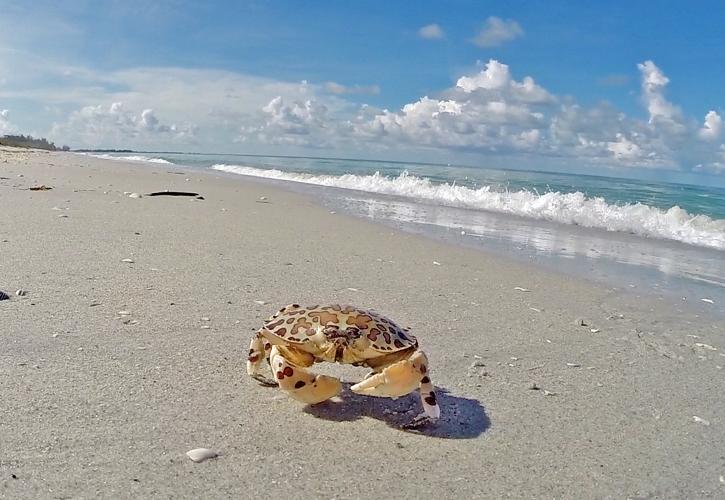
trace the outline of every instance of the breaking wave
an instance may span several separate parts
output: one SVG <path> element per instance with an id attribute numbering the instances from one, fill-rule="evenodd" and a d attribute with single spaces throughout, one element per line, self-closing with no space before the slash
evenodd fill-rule
<path id="1" fill-rule="evenodd" d="M 161 158 L 152 158 L 140 155 L 120 156 L 115 156 L 107 154 L 87 154 L 90 156 L 97 158 L 114 160 L 129 161 L 135 161 L 152 163 L 165 164 L 172 164 L 172 162 L 166 160 Z"/>
<path id="2" fill-rule="evenodd" d="M 448 183 L 434 183 L 428 179 L 414 176 L 404 172 L 396 177 L 384 176 L 377 172 L 372 175 L 317 175 L 235 165 L 217 164 L 210 167 L 215 170 L 243 175 L 355 190 L 403 197 L 419 202 L 508 214 L 534 219 L 619 232 L 633 233 L 643 237 L 673 240 L 699 246 L 725 250 L 725 219 L 714 219 L 705 215 L 693 215 L 677 206 L 665 210 L 641 203 L 625 204 L 611 204 L 601 197 L 588 198 L 581 192 L 568 193 L 550 192 L 541 194 L 527 190 L 513 191 L 494 191 L 489 185 L 477 189 Z"/>

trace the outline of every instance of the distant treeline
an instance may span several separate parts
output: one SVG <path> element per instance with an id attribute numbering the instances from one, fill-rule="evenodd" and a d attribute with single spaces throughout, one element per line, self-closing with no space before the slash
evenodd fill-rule
<path id="1" fill-rule="evenodd" d="M 135 152 L 134 150 L 126 149 L 77 149 L 73 151 L 80 152 L 86 152 L 107 153 L 131 153 Z"/>
<path id="2" fill-rule="evenodd" d="M 53 143 L 44 138 L 35 138 L 31 136 L 19 135 L 6 135 L 0 138 L 0 145 L 7 146 L 25 148 L 33 148 L 54 151 L 60 150 L 64 151 L 68 151 L 71 149 L 66 145 L 59 148 Z"/>

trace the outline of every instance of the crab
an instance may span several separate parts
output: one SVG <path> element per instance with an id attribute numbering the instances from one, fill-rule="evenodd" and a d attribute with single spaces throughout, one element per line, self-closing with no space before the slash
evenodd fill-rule
<path id="1" fill-rule="evenodd" d="M 371 396 L 397 398 L 419 389 L 423 411 L 403 428 L 416 428 L 436 422 L 440 416 L 440 409 L 428 371 L 428 361 L 424 352 L 419 350 L 417 339 L 391 320 L 375 312 L 350 306 L 335 305 L 302 307 L 296 303 L 282 308 L 264 323 L 251 340 L 247 363 L 247 373 L 264 386 L 277 386 L 294 399 L 310 405 L 318 404 L 339 394 L 343 388 L 340 380 L 331 376 L 315 374 L 307 369 L 315 363 L 332 362 L 367 367 L 372 370 L 364 379 L 349 388 L 355 393 Z M 275 379 L 270 379 L 259 373 L 266 359 Z"/>

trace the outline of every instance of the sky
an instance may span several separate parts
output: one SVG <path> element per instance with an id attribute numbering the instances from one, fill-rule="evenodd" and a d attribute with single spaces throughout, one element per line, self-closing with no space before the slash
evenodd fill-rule
<path id="1" fill-rule="evenodd" d="M 286 1 L 86 0 L 26 1 L 0 0 L 0 134 L 21 133 L 44 137 L 73 148 L 105 148 L 342 157 L 453 163 L 503 168 L 524 168 L 722 184 L 725 180 L 725 29 L 725 11 L 720 2 L 661 2 L 465 1 Z"/>

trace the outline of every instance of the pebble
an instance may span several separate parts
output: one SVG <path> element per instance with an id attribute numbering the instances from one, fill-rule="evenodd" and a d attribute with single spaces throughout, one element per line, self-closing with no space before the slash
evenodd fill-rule
<path id="1" fill-rule="evenodd" d="M 567 363 L 565 364 L 569 367 L 581 367 L 581 364 L 577 363 Z"/>
<path id="2" fill-rule="evenodd" d="M 199 328 L 204 329 L 209 329 L 212 328 L 208 325 L 203 325 Z"/>
<path id="3" fill-rule="evenodd" d="M 433 264 L 438 266 L 442 265 L 438 262 L 436 261 L 433 261 Z"/>
<path id="4" fill-rule="evenodd" d="M 601 329 L 593 328 L 589 330 L 591 331 L 589 332 L 594 333 L 598 333 L 600 330 Z"/>
<path id="5" fill-rule="evenodd" d="M 719 480 L 721 484 L 725 484 L 725 475 L 720 475 L 719 478 Z"/>
<path id="6" fill-rule="evenodd" d="M 17 296 L 21 297 L 26 295 L 27 293 L 26 291 L 22 289 L 19 289 L 15 291 L 16 296 Z"/>
<path id="7" fill-rule="evenodd" d="M 718 349 L 708 344 L 702 343 L 695 343 L 695 346 L 705 349 L 713 351 L 717 351 Z"/>
<path id="8" fill-rule="evenodd" d="M 198 449 L 193 449 L 187 452 L 186 454 L 192 461 L 197 462 L 202 462 L 208 459 L 217 457 L 219 454 L 215 451 L 210 449 L 204 448 L 196 448 Z"/>
<path id="9" fill-rule="evenodd" d="M 703 425 L 708 426 L 710 425 L 710 422 L 707 420 L 697 416 L 694 416 L 692 417 L 694 422 L 699 423 Z"/>

